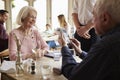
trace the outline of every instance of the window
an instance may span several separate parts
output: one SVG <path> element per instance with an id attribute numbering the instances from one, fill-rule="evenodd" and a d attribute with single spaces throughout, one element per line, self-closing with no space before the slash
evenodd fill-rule
<path id="1" fill-rule="evenodd" d="M 51 23 L 54 28 L 60 27 L 59 26 L 59 24 L 57 16 L 61 14 L 64 14 L 67 21 L 68 23 L 68 8 L 69 4 L 68 6 L 68 1 L 71 1 L 69 0 L 34 0 L 33 6 L 34 6 L 38 13 L 36 23 L 36 25 L 40 31 L 44 31 L 45 29 L 46 22 L 49 23 Z M 17 27 L 19 26 L 16 24 L 16 18 L 20 9 L 24 6 L 27 6 L 28 5 L 28 1 L 26 0 L 15 0 L 13 1 L 14 7 L 13 6 L 11 11 L 12 11 L 11 19 L 12 17 L 12 29 L 16 28 Z M 0 0 L 1 6 L 0 4 L 0 9 L 4 9 L 4 7 L 5 5 L 3 0 Z M 47 7 L 47 6 L 51 6 L 52 7 Z M 30 1 L 32 0 L 28 0 Z M 49 2 L 51 1 L 51 3 Z M 47 12 L 48 10 L 48 14 Z"/>
<path id="2" fill-rule="evenodd" d="M 14 7 L 12 9 L 12 24 L 13 28 L 14 28 L 18 27 L 16 23 L 16 19 L 18 14 L 20 10 L 23 6 L 27 6 L 28 5 L 27 1 L 23 0 L 14 0 Z"/>
<path id="3" fill-rule="evenodd" d="M 4 9 L 4 1 L 2 0 L 0 0 L 0 9 Z"/>
<path id="4" fill-rule="evenodd" d="M 40 31 L 44 31 L 45 30 L 46 20 L 46 0 L 37 0 L 34 2 L 34 6 L 37 11 L 38 14 L 37 15 L 36 25 L 37 27 Z"/>

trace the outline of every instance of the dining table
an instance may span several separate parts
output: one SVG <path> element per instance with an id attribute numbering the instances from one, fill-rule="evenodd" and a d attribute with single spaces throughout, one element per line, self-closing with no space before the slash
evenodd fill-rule
<path id="1" fill-rule="evenodd" d="M 16 76 L 16 73 L 9 73 L 1 72 L 1 80 L 44 80 L 42 76 L 41 69 L 40 68 L 42 64 L 47 63 L 51 66 L 51 69 L 50 78 L 46 80 L 67 80 L 66 76 L 65 78 L 64 75 L 60 74 L 57 73 L 53 71 L 53 68 L 56 68 L 60 70 L 61 69 L 62 61 L 62 57 L 60 57 L 60 59 L 56 61 L 55 59 L 54 61 L 54 58 L 44 56 L 44 57 L 37 59 L 35 63 L 35 74 L 31 74 L 31 73 L 26 71 L 25 69 L 24 72 L 22 76 Z M 79 62 L 82 60 L 78 57 L 73 55 L 76 61 Z"/>

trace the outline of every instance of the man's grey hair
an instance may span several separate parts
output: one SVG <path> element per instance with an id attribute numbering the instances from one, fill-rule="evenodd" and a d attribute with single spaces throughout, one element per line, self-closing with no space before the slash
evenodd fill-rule
<path id="1" fill-rule="evenodd" d="M 120 0 L 96 0 L 95 8 L 95 12 L 99 15 L 103 13 L 104 12 L 105 12 L 109 13 L 112 18 L 113 19 L 119 23 L 120 21 Z"/>

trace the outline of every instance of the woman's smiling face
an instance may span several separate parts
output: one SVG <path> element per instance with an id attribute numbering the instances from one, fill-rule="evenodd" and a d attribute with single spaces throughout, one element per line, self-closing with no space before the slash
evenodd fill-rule
<path id="1" fill-rule="evenodd" d="M 30 11 L 26 18 L 23 20 L 23 24 L 27 29 L 29 27 L 30 28 L 35 25 L 37 13 L 33 11 Z"/>

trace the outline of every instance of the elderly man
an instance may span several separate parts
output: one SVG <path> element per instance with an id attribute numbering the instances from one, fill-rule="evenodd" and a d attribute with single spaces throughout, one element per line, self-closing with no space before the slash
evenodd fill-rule
<path id="1" fill-rule="evenodd" d="M 71 42 L 74 45 L 75 49 L 79 54 L 79 56 L 83 58 L 82 62 L 78 64 L 72 56 L 72 54 L 67 46 L 63 34 L 59 39 L 59 43 L 61 44 L 62 48 L 61 50 L 62 54 L 62 72 L 65 77 L 69 79 L 67 80 L 120 80 L 120 43 L 120 0 L 97 0 L 96 4 L 95 5 L 93 13 L 94 17 L 94 21 L 95 29 L 96 33 L 101 36 L 101 39 L 94 45 L 93 45 L 88 54 L 84 53 L 84 51 L 82 51 L 80 47 L 80 43 L 75 39 L 72 39 Z"/>

